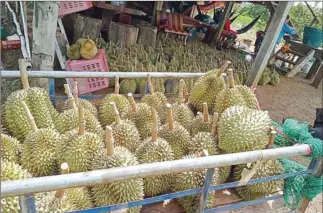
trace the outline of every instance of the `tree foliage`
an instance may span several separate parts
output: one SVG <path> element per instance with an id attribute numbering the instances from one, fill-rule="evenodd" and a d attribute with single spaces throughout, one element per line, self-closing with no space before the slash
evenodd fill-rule
<path id="1" fill-rule="evenodd" d="M 238 7 L 236 14 L 243 12 L 243 15 L 247 15 L 251 17 L 251 18 L 255 18 L 259 16 L 260 14 L 260 21 L 266 23 L 269 19 L 270 15 L 270 11 L 268 10 L 266 6 L 261 5 L 257 4 L 247 4 L 243 5 L 240 5 L 242 6 Z"/>

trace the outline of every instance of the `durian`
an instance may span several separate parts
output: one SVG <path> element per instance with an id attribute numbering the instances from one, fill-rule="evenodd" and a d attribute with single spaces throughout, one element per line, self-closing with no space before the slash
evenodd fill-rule
<path id="1" fill-rule="evenodd" d="M 93 40 L 89 39 L 87 39 L 82 45 L 80 51 L 80 53 L 82 57 L 83 58 L 88 60 L 93 58 L 97 55 L 98 51 L 98 47 L 97 49 L 95 42 Z"/>
<path id="2" fill-rule="evenodd" d="M 136 89 L 136 83 L 134 79 L 132 78 L 130 79 L 125 79 L 121 81 L 120 86 L 120 93 L 122 94 L 135 93 Z"/>
<path id="3" fill-rule="evenodd" d="M 190 141 L 190 133 L 181 125 L 175 121 L 174 123 L 173 116 L 172 106 L 169 104 L 167 104 L 167 117 L 168 123 L 160 127 L 159 132 L 159 136 L 167 141 L 170 145 L 174 153 L 174 159 L 179 159 L 181 158 L 188 153 L 188 148 L 191 146 Z"/>
<path id="4" fill-rule="evenodd" d="M 92 189 L 94 202 L 96 206 L 110 205 L 113 204 L 125 203 L 131 201 L 142 200 L 144 196 L 143 190 L 144 192 L 143 182 L 142 178 L 135 178 L 123 181 L 117 181 L 105 184 L 100 184 L 94 185 Z M 101 150 L 99 154 L 94 157 L 92 164 L 92 170 L 105 169 L 117 167 L 121 167 L 134 166 L 139 164 L 136 157 L 127 149 L 123 147 L 118 146 L 114 147 L 112 128 L 107 125 L 106 132 L 106 145 L 107 149 Z M 139 213 L 141 208 L 140 206 L 128 209 L 127 208 L 127 213 Z"/>
<path id="5" fill-rule="evenodd" d="M 271 79 L 270 73 L 271 73 L 269 68 L 266 68 L 263 72 L 258 82 L 258 85 L 262 85 L 263 86 L 269 83 L 270 83 Z"/>
<path id="6" fill-rule="evenodd" d="M 219 138 L 219 148 L 229 153 L 242 152 L 256 150 L 260 149 L 264 149 L 268 141 L 268 137 L 267 135 L 270 122 L 269 116 L 267 111 L 263 111 L 252 109 L 247 108 L 242 106 L 234 106 L 227 109 L 222 115 L 219 122 Z"/>
<path id="7" fill-rule="evenodd" d="M 208 72 L 203 76 L 198 79 L 191 90 L 190 97 L 190 101 L 193 106 L 198 110 L 201 111 L 202 109 L 202 103 L 205 101 L 212 110 L 214 107 L 215 101 L 217 97 L 219 92 L 224 88 L 225 84 L 222 74 L 230 63 L 226 62 L 220 69 L 213 70 Z"/>
<path id="8" fill-rule="evenodd" d="M 99 38 L 97 38 L 95 39 L 95 43 L 97 47 L 97 48 L 101 49 L 105 49 L 107 45 L 107 44 L 103 38 L 102 37 L 100 32 Z"/>
<path id="9" fill-rule="evenodd" d="M 122 95 L 119 94 L 119 77 L 115 75 L 115 90 L 114 94 L 108 94 L 102 101 L 99 107 L 99 115 L 100 121 L 103 127 L 104 126 L 109 125 L 113 123 L 115 119 L 113 110 L 112 109 L 110 105 L 110 102 L 114 102 L 116 105 L 118 110 L 122 117 L 124 113 L 126 113 L 129 108 L 129 103 L 127 99 L 127 98 Z"/>
<path id="10" fill-rule="evenodd" d="M 32 176 L 28 171 L 24 169 L 18 164 L 12 161 L 8 161 L 3 159 L 1 159 L 1 183 L 5 181 L 20 180 L 25 179 L 33 177 Z M 11 197 L 1 198 L 1 212 L 4 213 L 20 213 L 19 196 L 14 196 L 16 197 Z"/>
<path id="11" fill-rule="evenodd" d="M 218 94 L 215 105 L 215 111 L 221 114 L 222 113 L 228 108 L 232 106 L 244 106 L 255 109 L 257 105 L 257 100 L 254 93 L 246 86 L 238 85 L 240 86 L 235 86 L 234 83 L 233 74 L 232 69 L 228 70 L 228 78 L 229 88 L 227 88 L 223 90 Z"/>
<path id="12" fill-rule="evenodd" d="M 130 109 L 126 112 L 122 118 L 128 119 L 132 121 L 138 129 L 140 136 L 142 140 L 148 137 L 149 137 L 151 128 L 152 118 L 152 114 L 151 109 L 149 105 L 145 103 L 136 103 L 131 93 L 128 94 L 128 98 L 130 105 Z M 157 115 L 157 120 L 159 126 L 160 124 L 160 120 L 158 114 Z"/>
<path id="13" fill-rule="evenodd" d="M 117 145 L 121 146 L 126 148 L 133 153 L 135 152 L 141 141 L 140 140 L 140 135 L 135 125 L 132 121 L 127 119 L 123 120 L 120 119 L 120 116 L 117 108 L 114 102 L 109 103 L 113 109 L 115 116 L 115 121 L 111 126 L 113 130 L 113 136 Z"/>
<path id="14" fill-rule="evenodd" d="M 141 143 L 137 149 L 135 154 L 141 164 L 146 163 L 169 161 L 174 160 L 174 154 L 172 149 L 168 142 L 162 138 L 158 137 L 158 130 L 157 114 L 155 109 L 151 106 L 152 116 L 152 121 L 153 119 L 151 131 L 152 136 L 146 139 Z M 169 174 L 167 175 L 161 175 L 152 177 L 144 178 L 144 191 L 146 196 L 153 196 L 165 193 L 171 188 L 171 184 L 173 180 L 173 174 Z"/>
<path id="15" fill-rule="evenodd" d="M 209 115 L 208 110 L 208 106 L 206 102 L 205 102 L 201 105 L 203 105 L 203 113 L 198 112 L 197 116 L 191 121 L 191 134 L 194 135 L 198 133 L 199 132 L 211 132 L 212 128 L 212 116 Z"/>
<path id="16" fill-rule="evenodd" d="M 77 60 L 81 58 L 81 56 L 80 52 L 81 46 L 78 44 L 74 44 L 70 46 L 67 50 L 67 55 L 69 59 L 73 60 Z"/>
<path id="17" fill-rule="evenodd" d="M 166 123 L 167 120 L 164 112 L 165 112 L 167 101 L 167 99 L 163 93 L 157 92 L 155 94 L 154 89 L 151 80 L 151 78 L 149 74 L 147 76 L 147 82 L 149 89 L 149 93 L 151 94 L 146 94 L 141 100 L 142 102 L 147 104 L 155 108 L 160 118 L 162 124 Z"/>
<path id="18" fill-rule="evenodd" d="M 100 136 L 96 134 L 89 132 L 85 131 L 86 120 L 85 119 L 84 110 L 81 106 L 78 108 L 79 116 L 79 121 L 78 126 L 79 126 L 78 130 L 75 129 L 66 133 L 63 137 L 63 140 L 59 143 L 58 150 L 58 162 L 61 163 L 66 162 L 69 166 L 71 172 L 73 173 L 78 172 L 82 172 L 91 170 L 91 166 L 92 160 L 99 152 L 103 148 L 103 144 Z"/>
<path id="19" fill-rule="evenodd" d="M 19 141 L 15 138 L 5 134 L 1 133 L 1 159 L 12 161 L 18 164 L 19 162 L 19 153 L 21 150 L 21 145 Z"/>
<path id="20" fill-rule="evenodd" d="M 271 75 L 271 79 L 270 84 L 274 86 L 278 85 L 280 81 L 280 78 L 278 73 L 274 70 L 272 74 Z"/>

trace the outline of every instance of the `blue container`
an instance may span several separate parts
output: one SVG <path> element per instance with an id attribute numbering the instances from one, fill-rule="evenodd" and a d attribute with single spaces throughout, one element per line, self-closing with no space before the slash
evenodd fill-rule
<path id="1" fill-rule="evenodd" d="M 304 26 L 303 37 L 303 44 L 310 46 L 314 48 L 317 48 L 322 46 L 323 38 L 323 31 L 320 29 L 310 27 L 306 26 L 305 28 Z"/>

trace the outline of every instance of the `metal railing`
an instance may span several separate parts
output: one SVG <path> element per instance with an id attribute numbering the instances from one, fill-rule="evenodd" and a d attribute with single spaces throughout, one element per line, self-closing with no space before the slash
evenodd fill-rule
<path id="1" fill-rule="evenodd" d="M 309 155 L 311 150 L 309 145 L 303 144 L 289 147 L 253 151 L 220 155 L 203 157 L 191 159 L 186 159 L 163 162 L 152 163 L 120 168 L 114 168 L 84 172 L 34 178 L 19 180 L 1 182 L 1 198 L 13 196 L 19 196 L 21 212 L 35 213 L 36 209 L 32 194 L 47 191 L 85 186 L 89 186 L 102 183 L 107 183 L 115 181 L 127 180 L 133 178 L 143 178 L 154 175 L 160 175 L 195 170 L 207 169 L 203 188 L 194 189 L 157 196 L 137 201 L 87 209 L 72 212 L 93 213 L 111 211 L 140 206 L 189 195 L 200 194 L 200 201 L 197 213 L 208 213 L 224 211 L 265 202 L 269 200 L 274 200 L 281 199 L 283 195 L 276 195 L 255 200 L 225 205 L 210 209 L 205 209 L 207 197 L 210 191 L 227 189 L 241 186 L 241 182 L 234 182 L 211 186 L 211 180 L 216 168 L 226 166 L 250 163 L 258 161 L 303 155 Z M 32 71 L 28 71 L 28 77 L 43 78 L 56 78 L 79 77 L 113 77 L 117 75 L 123 78 L 145 77 L 149 74 L 154 77 L 184 78 L 189 76 L 189 78 L 202 76 L 205 73 L 161 73 L 151 72 L 147 73 L 143 72 L 124 73 L 116 72 L 76 72 L 64 71 L 60 72 Z M 307 170 L 250 180 L 244 185 L 249 185 L 291 177 L 315 173 L 319 169 L 320 165 L 318 160 L 313 160 Z M 19 71 L 1 71 L 1 77 L 11 78 L 12 77 L 20 77 Z M 54 85 L 50 83 L 49 91 L 51 95 L 55 95 Z"/>

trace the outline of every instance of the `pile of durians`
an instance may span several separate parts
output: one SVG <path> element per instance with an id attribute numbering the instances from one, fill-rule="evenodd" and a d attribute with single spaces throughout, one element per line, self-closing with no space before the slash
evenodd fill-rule
<path id="1" fill-rule="evenodd" d="M 68 97 L 63 112 L 58 113 L 51 103 L 47 91 L 41 88 L 29 87 L 28 79 L 22 77 L 24 88 L 11 94 L 3 107 L 3 121 L 6 134 L 1 132 L 1 181 L 16 180 L 29 178 L 137 165 L 141 164 L 195 158 L 228 153 L 265 149 L 268 143 L 270 119 L 267 112 L 258 109 L 258 103 L 254 93 L 246 86 L 236 85 L 230 63 L 226 62 L 220 68 L 211 70 L 196 80 L 189 93 L 185 80 L 179 80 L 178 99 L 170 104 L 163 92 L 156 91 L 150 76 L 144 79 L 150 92 L 144 95 L 140 101 L 135 101 L 132 93 L 120 94 L 119 77 L 115 76 L 114 93 L 108 94 L 97 107 L 87 100 L 78 98 L 77 82 L 72 89 L 66 84 L 65 91 Z M 63 212 L 121 203 L 142 199 L 146 196 L 151 196 L 203 187 L 206 170 L 200 170 L 119 181 L 94 185 L 90 188 L 84 187 L 35 194 L 37 212 Z M 273 193 L 277 188 L 282 186 L 282 180 L 237 187 L 238 194 L 245 199 L 256 199 Z M 228 166 L 216 168 L 212 181 L 214 185 L 223 183 L 231 179 L 240 180 L 243 171 L 251 169 L 255 164 Z M 282 173 L 282 167 L 277 160 L 262 162 L 254 176 L 258 178 Z M 176 199 L 188 213 L 195 212 L 199 203 L 199 195 L 192 195 Z M 1 212 L 15 213 L 20 211 L 18 196 L 1 199 Z M 208 197 L 207 207 L 211 207 L 214 199 L 214 191 Z M 127 209 L 129 213 L 140 212 L 141 206 Z M 141 59 L 148 56 L 135 51 L 130 53 Z M 125 66 L 137 65 L 129 60 L 124 60 Z M 228 76 L 225 82 L 222 74 L 226 70 Z M 192 108 L 196 109 L 197 115 L 193 113 Z"/>

